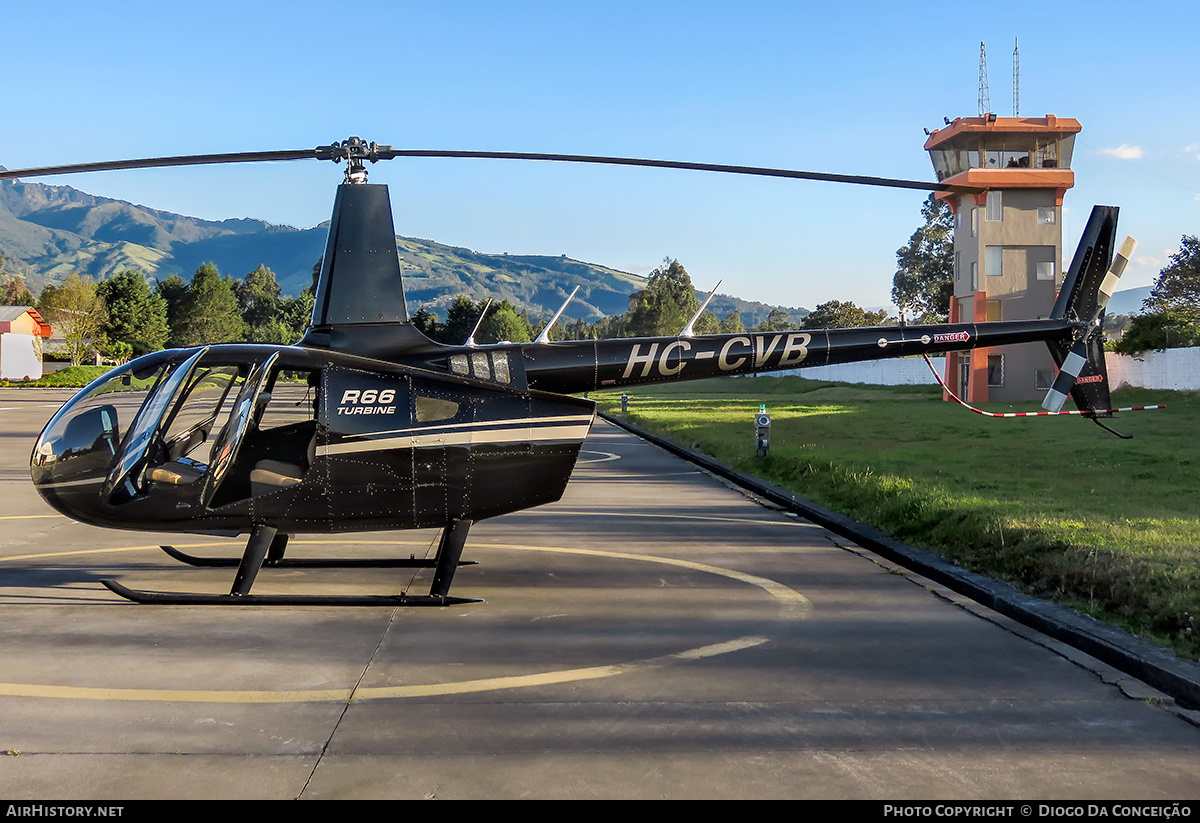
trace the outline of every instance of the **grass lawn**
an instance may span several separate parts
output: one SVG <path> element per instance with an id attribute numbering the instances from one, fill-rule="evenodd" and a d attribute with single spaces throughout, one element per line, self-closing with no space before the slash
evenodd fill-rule
<path id="1" fill-rule="evenodd" d="M 46 373 L 41 379 L 34 381 L 0 381 L 0 386 L 7 387 L 83 387 L 96 378 L 112 370 L 114 366 L 70 366 L 57 371 Z"/>
<path id="2" fill-rule="evenodd" d="M 990 419 L 943 401 L 937 386 L 891 387 L 831 383 L 793 378 L 733 378 L 641 388 L 630 393 L 630 421 L 820 503 L 882 529 L 897 538 L 955 560 L 964 567 L 1012 582 L 1026 591 L 1119 624 L 1193 659 L 1200 659 L 1200 628 L 1192 623 L 1200 608 L 1200 475 L 1200 398 L 1194 393 L 1124 389 L 1113 394 L 1115 407 L 1167 403 L 1168 409 L 1119 415 L 1110 425 L 1135 437 L 1122 441 L 1080 417 Z M 773 418 L 770 456 L 754 459 L 753 415 L 763 402 Z M 606 412 L 620 414 L 620 392 L 592 393 Z M 989 403 L 990 411 L 1037 411 L 1037 401 L 1015 407 Z"/>

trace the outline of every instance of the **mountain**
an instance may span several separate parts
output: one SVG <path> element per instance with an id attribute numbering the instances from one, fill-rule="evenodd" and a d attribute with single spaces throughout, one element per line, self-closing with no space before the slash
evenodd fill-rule
<path id="1" fill-rule="evenodd" d="M 303 230 L 252 219 L 202 220 L 88 194 L 70 187 L 12 180 L 0 182 L 0 247 L 7 270 L 22 274 L 33 293 L 75 271 L 100 281 L 125 268 L 135 268 L 158 280 L 177 273 L 187 280 L 201 264 L 212 261 L 223 274 L 241 277 L 263 264 L 274 272 L 285 294 L 294 295 L 311 284 L 313 267 L 323 253 L 329 224 Z M 410 311 L 426 305 L 443 316 L 457 294 L 508 300 L 537 319 L 552 315 L 576 286 L 581 288 L 565 315 L 592 321 L 628 310 L 628 296 L 646 285 L 646 278 L 562 256 L 487 254 L 422 239 L 397 237 Z M 717 294 L 708 308 L 720 318 L 736 309 L 747 327 L 763 322 L 774 308 L 783 308 L 798 319 L 807 314 L 805 309 L 778 307 Z"/>
<path id="2" fill-rule="evenodd" d="M 1114 292 L 1108 303 L 1106 310 L 1108 315 L 1133 315 L 1141 313 L 1144 300 L 1148 297 L 1153 288 L 1152 286 L 1145 286 L 1126 290 Z"/>
<path id="3" fill-rule="evenodd" d="M 187 268 L 177 257 L 189 249 L 258 234 L 270 233 L 274 226 L 254 220 L 205 221 L 87 194 L 72 188 L 13 180 L 0 182 L 0 246 L 8 269 L 24 275 L 31 290 L 38 292 L 46 284 L 59 281 L 73 270 L 100 280 L 131 266 L 157 278 L 176 273 L 190 275 L 200 263 Z"/>

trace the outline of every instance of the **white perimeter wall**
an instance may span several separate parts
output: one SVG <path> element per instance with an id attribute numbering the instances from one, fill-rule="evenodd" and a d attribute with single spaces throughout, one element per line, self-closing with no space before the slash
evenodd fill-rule
<path id="1" fill-rule="evenodd" d="M 0 337 L 0 379 L 9 380 L 40 379 L 43 373 L 41 361 L 39 357 L 33 335 L 13 333 L 2 333 Z"/>
<path id="2" fill-rule="evenodd" d="M 851 363 L 803 368 L 765 374 L 760 376 L 799 376 L 807 379 L 882 385 L 936 384 L 937 381 L 923 358 L 910 358 L 905 358 Z M 931 357 L 930 359 L 940 375 L 945 376 L 945 357 Z"/>
<path id="3" fill-rule="evenodd" d="M 1200 390 L 1200 348 L 1192 347 L 1147 352 L 1137 357 L 1133 357 L 1109 352 L 1106 359 L 1110 385 L 1115 388 L 1125 385 L 1156 389 L 1192 391 Z"/>
<path id="4" fill-rule="evenodd" d="M 1110 384 L 1114 389 L 1126 385 L 1145 388 L 1190 391 L 1200 391 L 1200 348 L 1192 347 L 1153 351 L 1134 357 L 1109 352 L 1106 356 Z M 922 358 L 903 358 L 804 368 L 772 373 L 763 376 L 800 376 L 810 379 L 883 385 L 933 384 L 937 382 Z M 931 358 L 940 375 L 945 375 L 945 359 Z"/>

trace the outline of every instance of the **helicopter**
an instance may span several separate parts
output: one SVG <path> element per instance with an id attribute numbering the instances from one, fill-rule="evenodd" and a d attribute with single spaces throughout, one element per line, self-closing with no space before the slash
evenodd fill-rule
<path id="1" fill-rule="evenodd" d="M 967 186 L 788 170 L 629 158 L 501 152 L 402 150 L 354 138 L 308 150 L 168 157 L 0 171 L 0 179 L 116 169 L 307 159 L 346 162 L 345 179 L 338 187 L 310 323 L 297 345 L 219 344 L 145 354 L 94 380 L 52 415 L 31 451 L 31 479 L 43 500 L 68 518 L 101 527 L 248 538 L 240 558 L 193 556 L 163 545 L 169 556 L 191 565 L 236 567 L 230 592 L 209 594 L 134 590 L 114 580 L 102 581 L 111 591 L 137 603 L 249 605 L 444 606 L 478 601 L 449 595 L 470 529 L 478 521 L 556 501 L 562 496 L 595 417 L 594 402 L 579 396 L 593 390 L 1044 341 L 1061 369 L 1045 404 L 1050 413 L 1060 413 L 1067 396 L 1095 423 L 1112 416 L 1102 344 L 1103 310 L 1132 250 L 1132 239 L 1115 251 L 1117 207 L 1095 207 L 1048 319 L 696 335 L 692 328 L 704 305 L 676 337 L 551 341 L 548 333 L 566 303 L 532 343 L 446 345 L 430 340 L 409 321 L 387 186 L 367 183 L 366 164 L 403 157 L 493 158 L 642 166 L 971 193 L 981 191 Z M 429 594 L 367 595 L 280 595 L 251 593 L 263 567 L 431 567 Z M 294 559 L 285 556 L 290 535 L 440 528 L 435 557 Z"/>

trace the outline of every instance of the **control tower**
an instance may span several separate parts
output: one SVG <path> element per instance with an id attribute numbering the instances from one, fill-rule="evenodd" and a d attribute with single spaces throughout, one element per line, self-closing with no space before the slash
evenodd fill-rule
<path id="1" fill-rule="evenodd" d="M 985 116 L 956 118 L 944 128 L 931 133 L 925 144 L 939 181 L 983 188 L 980 194 L 938 193 L 955 215 L 954 248 L 954 293 L 949 310 L 950 323 L 1047 318 L 1062 281 L 1062 205 L 1065 192 L 1075 184 L 1070 165 L 1075 136 L 1082 128 L 1077 120 L 1047 115 L 1043 118 Z M 1022 344 L 948 354 L 945 381 L 968 402 L 1039 400 L 1051 386 L 1057 369 L 1044 345 Z"/>

